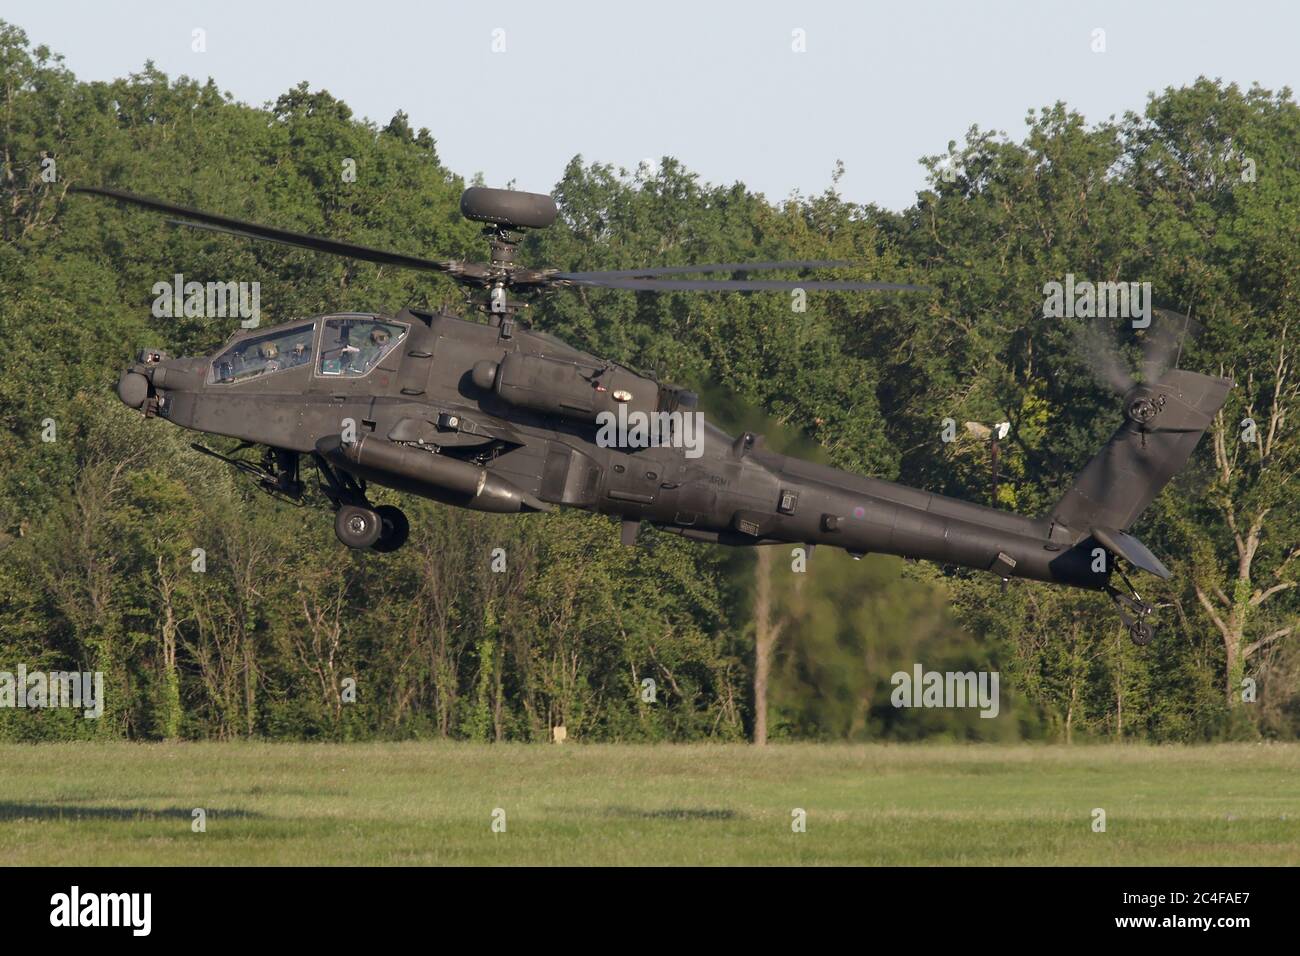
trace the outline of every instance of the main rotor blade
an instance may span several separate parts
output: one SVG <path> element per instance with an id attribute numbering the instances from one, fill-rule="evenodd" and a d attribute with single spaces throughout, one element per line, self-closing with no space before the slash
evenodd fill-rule
<path id="1" fill-rule="evenodd" d="M 826 269 L 860 267 L 860 264 L 841 260 L 790 260 L 786 261 L 773 261 L 705 264 L 617 270 L 572 272 L 555 274 L 555 278 L 632 278 L 715 272 L 761 271 L 785 269 Z"/>
<path id="2" fill-rule="evenodd" d="M 626 278 L 570 278 L 561 274 L 554 277 L 555 284 L 637 291 L 669 292 L 676 291 L 707 291 L 730 292 L 785 291 L 800 289 L 808 291 L 889 291 L 910 292 L 930 291 L 925 287 L 895 283 L 842 280 L 681 280 Z"/>
<path id="3" fill-rule="evenodd" d="M 458 273 L 465 264 L 453 261 L 439 262 L 405 254 L 296 232 L 193 209 L 119 190 L 87 186 L 72 186 L 70 192 L 101 196 L 190 221 L 183 224 L 255 239 L 265 240 L 351 258 L 424 271 Z"/>

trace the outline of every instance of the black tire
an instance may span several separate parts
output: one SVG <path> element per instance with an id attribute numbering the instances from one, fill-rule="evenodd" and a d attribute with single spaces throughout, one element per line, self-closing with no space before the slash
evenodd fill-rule
<path id="1" fill-rule="evenodd" d="M 335 526 L 336 535 L 341 542 L 350 548 L 362 550 L 371 548 L 379 538 L 382 530 L 382 521 L 376 512 L 368 508 L 344 504 L 336 513 Z"/>
<path id="2" fill-rule="evenodd" d="M 1138 646 L 1146 646 L 1152 642 L 1154 635 L 1154 631 L 1150 624 L 1143 622 L 1139 622 L 1129 627 L 1130 637 L 1133 643 Z"/>
<path id="3" fill-rule="evenodd" d="M 374 510 L 380 519 L 381 529 L 379 539 L 371 546 L 374 551 L 380 553 L 390 553 L 399 549 L 406 541 L 409 535 L 409 523 L 404 513 L 397 507 L 390 505 L 380 505 Z"/>

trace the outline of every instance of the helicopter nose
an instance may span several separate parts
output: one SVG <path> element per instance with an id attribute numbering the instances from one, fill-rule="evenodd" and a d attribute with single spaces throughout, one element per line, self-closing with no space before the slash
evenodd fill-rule
<path id="1" fill-rule="evenodd" d="M 138 409 L 143 406 L 148 397 L 149 381 L 144 375 L 132 370 L 126 370 L 121 374 L 117 387 L 117 393 L 122 402 L 129 407 Z"/>

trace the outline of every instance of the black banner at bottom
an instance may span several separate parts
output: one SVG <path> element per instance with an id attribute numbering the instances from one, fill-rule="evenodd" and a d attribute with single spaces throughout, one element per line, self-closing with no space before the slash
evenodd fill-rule
<path id="1" fill-rule="evenodd" d="M 1295 925 L 1294 871 L 1282 869 L 1203 868 L 1015 869 L 971 868 L 881 869 L 608 869 L 112 868 L 0 869 L 0 911 L 8 940 L 29 942 L 29 936 L 76 934 L 83 943 L 92 937 L 213 943 L 283 938 L 336 945 L 352 938 L 372 942 L 391 933 L 486 929 L 494 942 L 516 933 L 536 941 L 540 934 L 569 934 L 599 925 L 624 925 L 629 931 L 678 930 L 689 921 L 694 936 L 708 926 L 732 941 L 779 931 L 850 932 L 855 939 L 923 938 L 927 944 L 948 938 L 1005 937 L 1045 930 L 1062 939 L 1159 935 L 1182 942 L 1196 935 L 1229 945 L 1259 930 L 1276 933 Z"/>

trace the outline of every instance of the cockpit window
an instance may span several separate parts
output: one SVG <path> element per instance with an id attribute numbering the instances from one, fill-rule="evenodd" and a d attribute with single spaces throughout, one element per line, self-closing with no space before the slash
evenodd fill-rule
<path id="1" fill-rule="evenodd" d="M 405 326 L 368 317 L 326 318 L 320 348 L 319 373 L 324 376 L 359 376 L 367 373 L 404 338 L 407 330 Z"/>
<path id="2" fill-rule="evenodd" d="M 212 363 L 211 380 L 217 383 L 233 383 L 311 363 L 315 323 L 308 323 L 270 331 L 262 335 L 242 339 L 220 354 Z"/>

